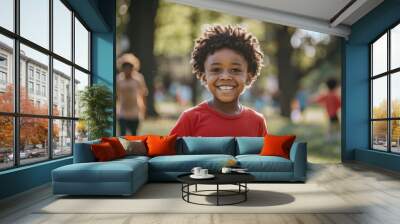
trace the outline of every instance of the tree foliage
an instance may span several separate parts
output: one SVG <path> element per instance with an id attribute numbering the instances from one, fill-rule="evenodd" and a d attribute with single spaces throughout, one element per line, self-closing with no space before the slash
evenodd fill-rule
<path id="1" fill-rule="evenodd" d="M 48 119 L 41 118 L 25 117 L 25 116 L 20 118 L 20 148 L 24 149 L 26 145 L 46 144 L 48 139 Z M 0 146 L 7 148 L 13 148 L 13 116 L 0 116 Z M 27 92 L 24 87 L 20 87 L 20 106 L 25 114 L 47 114 L 48 107 L 43 105 L 46 105 L 46 103 L 38 105 L 34 105 L 34 103 L 30 100 Z M 2 111 L 7 112 L 13 112 L 14 103 L 14 99 L 13 94 L 14 94 L 13 85 L 8 85 L 5 92 L 0 95 L 0 107 Z M 59 135 L 59 128 L 55 123 L 53 126 L 53 138 L 57 138 Z M 58 110 L 55 110 L 55 113 L 58 113 Z"/>
<path id="2" fill-rule="evenodd" d="M 373 130 L 374 138 L 386 138 L 387 134 L 387 121 L 374 121 L 373 124 Z M 387 107 L 387 101 L 383 99 L 377 106 L 373 107 L 373 118 L 388 118 Z M 397 141 L 400 137 L 400 122 L 396 121 L 391 121 L 392 137 L 392 141 Z M 391 101 L 391 108 L 392 112 L 391 113 L 391 117 L 396 117 L 396 118 L 400 117 L 400 101 L 396 99 Z"/>
<path id="3" fill-rule="evenodd" d="M 290 105 L 300 87 L 315 89 L 329 77 L 340 79 L 340 48 L 339 39 L 331 36 L 275 24 L 266 23 L 260 21 L 193 7 L 168 2 L 161 0 L 157 8 L 154 30 L 150 31 L 154 34 L 153 48 L 148 46 L 150 39 L 146 37 L 146 29 L 152 29 L 151 25 L 146 25 L 152 19 L 147 19 L 151 10 L 140 9 L 139 1 L 120 0 L 120 6 L 118 24 L 118 31 L 134 37 L 130 37 L 130 43 L 132 51 L 141 47 L 148 53 L 154 53 L 157 64 L 152 64 L 152 57 L 147 59 L 149 70 L 144 74 L 148 85 L 151 91 L 155 80 L 165 80 L 161 76 L 172 79 L 190 80 L 194 99 L 197 95 L 195 81 L 191 72 L 189 61 L 194 41 L 201 33 L 206 24 L 239 24 L 244 26 L 258 38 L 265 53 L 264 68 L 259 79 L 255 84 L 257 89 L 265 89 L 267 76 L 272 75 L 278 77 L 279 87 L 279 102 L 281 106 L 281 114 L 288 117 L 290 113 Z M 130 8 L 129 12 L 124 11 L 128 4 Z M 137 5 L 136 9 L 131 7 L 133 3 Z M 153 4 L 146 1 L 147 5 Z M 149 98 L 153 97 L 150 93 Z"/>

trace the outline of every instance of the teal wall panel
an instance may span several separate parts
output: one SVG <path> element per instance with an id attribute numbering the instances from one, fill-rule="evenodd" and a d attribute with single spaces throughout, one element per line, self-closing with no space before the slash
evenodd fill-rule
<path id="1" fill-rule="evenodd" d="M 114 75 L 115 73 L 114 68 L 114 64 L 115 58 L 113 53 L 114 49 L 114 35 L 111 33 L 94 33 L 92 36 L 92 65 L 93 79 L 93 83 L 100 83 L 104 84 L 112 89 L 114 81 Z"/>
<path id="2" fill-rule="evenodd" d="M 92 79 L 93 83 L 98 83 L 106 85 L 113 93 L 115 100 L 115 90 L 114 86 L 115 80 L 115 63 L 114 42 L 115 38 L 113 33 L 94 33 L 92 36 Z M 113 119 L 113 124 L 109 131 L 111 135 L 115 135 L 115 106 L 114 109 L 114 116 L 109 119 Z"/>
<path id="3" fill-rule="evenodd" d="M 368 76 L 369 72 L 368 47 L 367 45 L 354 45 L 346 44 L 345 49 L 345 54 L 344 63 L 346 64 L 346 68 L 343 74 L 345 77 L 345 82 L 343 88 L 347 91 L 343 97 L 343 106 L 345 110 L 341 112 L 344 119 L 343 126 L 345 130 L 345 135 L 343 140 L 344 146 L 342 149 L 342 160 L 354 160 L 354 149 L 359 147 L 366 148 L 368 147 L 369 119 L 369 83 Z"/>
<path id="4" fill-rule="evenodd" d="M 99 83 L 104 84 L 109 87 L 113 94 L 114 104 L 113 112 L 114 116 L 111 117 L 113 124 L 109 131 L 111 135 L 115 135 L 116 120 L 115 109 L 115 93 L 116 55 L 115 47 L 116 45 L 115 41 L 116 25 L 116 14 L 115 16 L 116 8 L 115 1 L 97 0 L 96 4 L 99 10 L 103 16 L 105 22 L 110 29 L 106 32 L 93 32 L 91 40 L 92 46 L 92 79 L 93 83 Z"/>
<path id="5" fill-rule="evenodd" d="M 66 1 L 73 9 L 73 10 L 79 14 L 80 18 L 82 18 L 87 26 L 94 32 L 110 32 L 112 31 L 112 27 L 110 27 L 108 23 L 105 20 L 107 19 L 102 13 L 99 6 L 100 2 L 107 3 L 105 2 L 109 0 L 98 1 L 100 0 L 66 0 Z M 110 0 L 111 3 L 115 2 L 114 0 Z"/>
<path id="6" fill-rule="evenodd" d="M 400 164 L 399 166 L 400 159 L 400 155 L 396 154 L 389 153 L 364 149 L 356 149 L 355 152 L 355 160 L 363 162 L 373 166 L 375 166 L 388 169 L 395 171 L 400 172 Z"/>
<path id="7" fill-rule="evenodd" d="M 0 192 L 0 199 L 11 196 L 13 195 L 47 183 L 51 180 L 51 171 L 56 168 L 62 166 L 67 165 L 72 163 L 72 157 L 57 160 L 49 161 L 42 163 L 30 165 L 10 170 L 0 172 L 0 181 L 1 185 Z"/>

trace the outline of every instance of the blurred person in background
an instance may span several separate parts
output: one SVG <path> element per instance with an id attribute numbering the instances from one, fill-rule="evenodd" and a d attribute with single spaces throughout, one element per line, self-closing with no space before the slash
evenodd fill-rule
<path id="1" fill-rule="evenodd" d="M 139 127 L 140 121 L 144 119 L 146 110 L 145 98 L 148 94 L 148 91 L 143 75 L 139 72 L 140 68 L 140 62 L 138 58 L 130 53 L 128 53 L 123 55 L 118 59 L 117 64 L 120 72 L 117 77 L 117 107 L 116 105 L 117 114 L 120 130 L 120 135 L 126 135 L 127 131 L 129 131 L 131 135 L 136 135 L 138 127 Z"/>
<path id="2" fill-rule="evenodd" d="M 308 91 L 302 86 L 304 85 L 300 85 L 299 89 L 296 94 L 295 98 L 292 100 L 291 107 L 291 118 L 292 122 L 296 123 L 301 121 L 302 119 L 303 121 L 303 114 L 307 106 L 308 100 Z"/>
<path id="3" fill-rule="evenodd" d="M 335 78 L 331 78 L 326 81 L 326 85 L 328 89 L 326 93 L 322 93 L 317 96 L 311 98 L 310 101 L 312 103 L 317 103 L 324 107 L 327 113 L 329 120 L 329 127 L 328 131 L 327 140 L 330 141 L 340 138 L 340 126 L 339 122 L 338 113 L 341 107 L 341 98 L 338 92 L 338 82 Z"/>

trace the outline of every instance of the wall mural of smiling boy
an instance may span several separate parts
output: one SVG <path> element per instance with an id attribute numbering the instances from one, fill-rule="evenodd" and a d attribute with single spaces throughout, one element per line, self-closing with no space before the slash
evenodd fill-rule
<path id="1" fill-rule="evenodd" d="M 210 25 L 205 30 L 200 37 L 196 40 L 192 54 L 191 64 L 193 72 L 196 76 L 212 95 L 211 99 L 205 101 L 194 107 L 185 110 L 180 116 L 170 134 L 175 134 L 178 136 L 199 136 L 208 137 L 231 136 L 243 136 L 260 137 L 267 134 L 266 120 L 263 115 L 248 107 L 242 105 L 239 101 L 240 95 L 244 93 L 250 87 L 260 74 L 264 55 L 260 48 L 259 43 L 255 36 L 242 27 L 230 25 L 225 26 L 221 25 Z"/>

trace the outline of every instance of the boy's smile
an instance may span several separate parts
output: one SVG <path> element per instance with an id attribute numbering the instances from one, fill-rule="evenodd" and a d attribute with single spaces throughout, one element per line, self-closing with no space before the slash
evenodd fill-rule
<path id="1" fill-rule="evenodd" d="M 232 50 L 227 48 L 223 48 L 214 52 L 213 54 L 207 56 L 204 65 L 205 71 L 204 80 L 209 90 L 214 97 L 214 100 L 219 101 L 219 103 L 233 103 L 237 104 L 239 97 L 243 91 L 246 85 L 246 83 L 250 78 L 250 74 L 248 74 L 248 64 L 244 57 Z"/>

